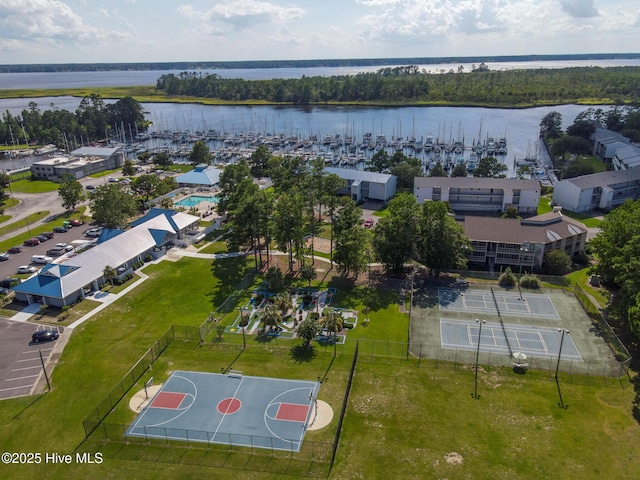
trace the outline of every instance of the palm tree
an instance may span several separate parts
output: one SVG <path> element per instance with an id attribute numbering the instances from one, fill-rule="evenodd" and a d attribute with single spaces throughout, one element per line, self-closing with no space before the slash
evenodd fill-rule
<path id="1" fill-rule="evenodd" d="M 333 333 L 334 355 L 336 354 L 336 348 L 337 332 L 343 329 L 343 320 L 341 315 L 337 310 L 330 308 L 332 309 L 325 309 L 323 312 L 322 323 L 322 327 L 327 330 Z"/>
<path id="2" fill-rule="evenodd" d="M 115 268 L 109 265 L 106 265 L 103 270 L 103 275 L 105 278 L 105 280 L 110 282 L 113 287 L 113 282 L 117 276 L 117 272 Z"/>
<path id="3" fill-rule="evenodd" d="M 294 306 L 292 301 L 291 294 L 287 291 L 279 293 L 274 300 L 274 304 L 278 307 L 281 313 L 284 314 Z"/>
<path id="4" fill-rule="evenodd" d="M 268 326 L 271 328 L 277 326 L 280 321 L 281 321 L 282 317 L 280 312 L 277 307 L 273 304 L 267 304 L 264 308 L 262 316 L 263 329 Z"/>

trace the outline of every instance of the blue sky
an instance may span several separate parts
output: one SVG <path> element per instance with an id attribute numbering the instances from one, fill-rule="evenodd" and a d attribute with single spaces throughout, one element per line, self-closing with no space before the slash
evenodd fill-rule
<path id="1" fill-rule="evenodd" d="M 0 64 L 25 63 L 207 61 L 338 58 L 422 57 L 578 53 L 640 52 L 640 2 L 634 0 L 205 0 L 0 0 Z"/>

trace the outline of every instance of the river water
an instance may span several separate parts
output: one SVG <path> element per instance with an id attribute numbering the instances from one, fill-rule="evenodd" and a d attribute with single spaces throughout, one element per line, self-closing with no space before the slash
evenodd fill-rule
<path id="1" fill-rule="evenodd" d="M 561 112 L 564 129 L 572 123 L 577 114 L 585 110 L 585 106 L 570 105 L 521 109 L 510 109 L 466 107 L 367 107 L 345 106 L 209 106 L 197 104 L 144 103 L 146 118 L 152 122 L 150 131 L 179 130 L 200 131 L 215 130 L 236 135 L 245 132 L 276 135 L 283 134 L 307 138 L 313 135 L 320 139 L 327 135 L 349 135 L 360 142 L 365 133 L 383 134 L 390 140 L 394 137 L 425 139 L 428 135 L 443 142 L 462 141 L 467 145 L 491 138 L 507 137 L 508 154 L 499 158 L 509 168 L 508 175 L 515 175 L 515 161 L 527 156 L 538 155 L 542 163 L 550 162 L 545 152 L 538 147 L 539 122 L 550 111 Z M 0 74 L 0 88 L 69 88 L 81 86 L 152 85 L 161 73 L 178 73 L 157 71 L 111 72 L 79 72 Z M 265 78 L 298 78 L 304 75 L 334 75 L 376 70 L 380 67 L 316 67 L 308 68 L 219 70 L 222 76 L 252 79 Z M 73 111 L 79 106 L 80 98 L 64 96 L 56 97 L 0 99 L 0 111 L 18 115 L 34 101 L 41 110 L 56 108 Z M 561 68 L 569 66 L 589 66 L 640 65 L 640 60 L 605 60 L 594 62 L 513 62 L 488 65 L 495 69 L 530 68 Z M 429 70 L 457 68 L 458 65 L 424 65 Z M 29 165 L 37 158 L 28 157 L 19 159 L 20 165 Z M 10 169 L 6 159 L 0 159 L 0 169 Z M 463 64 L 463 68 L 471 68 L 471 64 Z"/>
<path id="2" fill-rule="evenodd" d="M 164 74 L 179 74 L 181 70 L 131 70 L 127 71 L 67 72 L 0 73 L 0 89 L 25 89 L 68 88 L 155 85 L 158 78 Z M 350 66 L 348 67 L 319 67 L 234 69 L 197 70 L 203 73 L 215 73 L 224 78 L 241 78 L 247 80 L 257 80 L 278 78 L 289 79 L 314 76 L 352 75 L 361 72 L 375 72 L 382 66 Z M 605 67 L 628 66 L 640 66 L 640 59 L 617 59 L 611 60 L 534 61 L 508 62 L 487 62 L 488 67 L 493 70 L 536 69 L 543 68 L 554 69 L 572 67 L 587 67 L 592 66 Z M 473 63 L 437 64 L 419 65 L 420 68 L 432 73 L 443 73 L 452 70 L 457 71 L 461 67 L 464 72 L 470 72 L 479 62 Z M 392 68 L 394 65 L 388 65 L 384 68 Z"/>

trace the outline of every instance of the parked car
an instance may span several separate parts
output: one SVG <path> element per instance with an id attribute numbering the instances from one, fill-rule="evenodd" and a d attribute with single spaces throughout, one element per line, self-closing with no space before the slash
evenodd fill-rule
<path id="1" fill-rule="evenodd" d="M 86 236 L 92 238 L 98 237 L 101 235 L 102 231 L 102 229 L 100 228 L 92 228 L 94 229 L 90 229 L 85 232 Z"/>
<path id="2" fill-rule="evenodd" d="M 73 227 L 77 227 L 83 225 L 84 223 L 84 221 L 80 219 L 74 219 L 70 222 Z"/>
<path id="3" fill-rule="evenodd" d="M 9 260 L 10 257 L 9 256 L 7 253 L 0 253 L 0 261 L 5 261 Z"/>
<path id="4" fill-rule="evenodd" d="M 66 243 L 57 243 L 56 246 L 56 248 L 60 248 L 64 249 L 65 252 L 68 252 L 74 250 L 74 248 L 73 246 Z"/>
<path id="5" fill-rule="evenodd" d="M 373 227 L 374 223 L 373 219 L 369 218 L 364 221 L 364 226 L 365 228 L 369 228 Z"/>
<path id="6" fill-rule="evenodd" d="M 65 233 L 70 230 L 69 229 L 69 228 L 65 226 L 58 226 L 53 228 L 53 231 L 57 233 Z"/>
<path id="7" fill-rule="evenodd" d="M 17 254 L 22 252 L 22 247 L 18 246 L 16 246 L 9 248 L 7 251 L 7 253 L 13 254 Z"/>
<path id="8" fill-rule="evenodd" d="M 37 343 L 43 341 L 49 341 L 56 340 L 59 336 L 59 332 L 56 330 L 47 328 L 45 329 L 35 331 L 32 335 L 32 342 Z"/>
<path id="9" fill-rule="evenodd" d="M 41 234 L 49 238 L 47 239 L 53 239 L 55 237 L 55 233 L 53 232 L 44 232 Z"/>
<path id="10" fill-rule="evenodd" d="M 18 266 L 17 273 L 20 274 L 27 274 L 36 272 L 36 267 L 29 265 Z"/>
<path id="11" fill-rule="evenodd" d="M 34 237 L 24 241 L 24 245 L 29 246 L 36 246 L 40 244 L 40 240 L 38 238 Z"/>
<path id="12" fill-rule="evenodd" d="M 86 188 L 88 190 L 94 190 L 96 187 L 93 185 L 87 185 Z"/>
<path id="13" fill-rule="evenodd" d="M 47 249 L 46 255 L 53 257 L 56 257 L 61 255 L 65 253 L 65 252 L 64 248 L 56 246 L 52 248 L 48 250 Z"/>
<path id="14" fill-rule="evenodd" d="M 53 261 L 52 257 L 44 255 L 33 255 L 31 259 L 32 263 L 39 264 L 47 264 L 52 262 Z"/>
<path id="15" fill-rule="evenodd" d="M 49 238 L 49 237 L 43 234 L 41 234 L 34 237 L 38 239 L 40 243 L 42 243 L 50 239 Z"/>

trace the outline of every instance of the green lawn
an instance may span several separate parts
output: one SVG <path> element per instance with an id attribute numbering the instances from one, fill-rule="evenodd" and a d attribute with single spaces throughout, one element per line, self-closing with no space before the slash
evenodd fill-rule
<path id="1" fill-rule="evenodd" d="M 56 191 L 59 189 L 59 184 L 55 182 L 47 180 L 39 180 L 23 179 L 11 183 L 11 189 L 15 192 L 34 194 L 41 193 Z"/>
<path id="2" fill-rule="evenodd" d="M 548 371 L 516 375 L 509 369 L 479 368 L 479 400 L 473 399 L 474 368 L 387 355 L 386 342 L 406 342 L 408 333 L 408 315 L 399 311 L 397 291 L 371 290 L 337 278 L 331 285 L 339 288 L 332 305 L 361 311 L 365 305 L 370 307 L 368 327 L 360 321 L 333 359 L 333 347 L 316 346 L 309 356 L 294 347 L 300 342 L 277 339 L 263 344 L 250 335 L 246 352 L 239 350 L 241 335 L 224 334 L 221 344 L 175 341 L 143 379 L 151 375 L 162 381 L 176 368 L 217 372 L 230 366 L 252 375 L 313 379 L 324 378 L 319 398 L 331 404 L 335 415 L 328 429 L 307 432 L 308 441 L 332 442 L 356 338 L 363 341 L 331 479 L 428 479 L 500 479 L 579 478 L 583 480 L 606 478 L 635 479 L 640 468 L 638 422 L 633 415 L 634 388 L 629 379 L 617 380 L 560 375 L 562 394 L 567 410 L 558 407 L 558 390 Z M 82 422 L 131 367 L 171 325 L 199 325 L 231 292 L 253 265 L 251 259 L 205 260 L 185 257 L 176 262 L 167 261 L 144 268 L 150 279 L 75 330 L 51 377 L 53 390 L 45 395 L 0 401 L 0 445 L 3 451 L 72 454 L 84 439 Z M 301 473 L 295 457 L 265 456 L 244 449 L 226 454 L 220 464 L 215 450 L 191 443 L 189 447 L 165 445 L 141 449 L 137 443 L 123 444 L 90 442 L 79 449 L 94 448 L 106 455 L 101 465 L 28 465 L 3 467 L 3 478 L 217 478 L 278 479 L 315 473 L 313 465 L 307 464 Z M 110 422 L 129 422 L 134 416 L 122 403 L 111 413 Z M 375 350 L 366 347 L 376 340 L 380 345 Z"/>
<path id="3" fill-rule="evenodd" d="M 563 214 L 569 217 L 579 221 L 583 223 L 586 227 L 591 228 L 598 228 L 602 222 L 602 219 L 596 218 L 591 214 L 578 213 L 563 209 Z"/>
<path id="4" fill-rule="evenodd" d="M 607 307 L 609 300 L 606 294 L 606 290 L 602 287 L 595 288 L 590 285 L 589 280 L 589 268 L 585 268 L 571 273 L 565 276 L 571 280 L 571 281 L 579 284 L 585 292 L 591 295 L 595 298 L 602 308 Z"/>
<path id="5" fill-rule="evenodd" d="M 538 204 L 537 214 L 540 215 L 551 212 L 553 208 L 551 204 L 551 195 L 545 195 L 540 197 L 539 206 Z"/>

